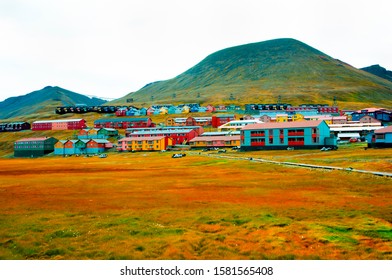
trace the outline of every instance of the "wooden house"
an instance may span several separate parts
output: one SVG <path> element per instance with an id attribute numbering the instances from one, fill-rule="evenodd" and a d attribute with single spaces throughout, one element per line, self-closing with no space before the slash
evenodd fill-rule
<path id="1" fill-rule="evenodd" d="M 388 126 L 383 128 L 375 130 L 374 132 L 367 135 L 368 148 L 369 147 L 392 148 L 392 126 Z"/>
<path id="2" fill-rule="evenodd" d="M 77 140 L 60 140 L 55 146 L 54 150 L 56 155 L 63 155 L 88 154 L 98 154 L 104 152 L 108 149 L 113 147 L 112 143 L 105 139 L 79 139 Z"/>
<path id="3" fill-rule="evenodd" d="M 139 128 L 130 128 L 126 129 L 125 135 L 128 137 L 134 133 L 141 132 L 147 132 L 166 131 L 181 131 L 194 130 L 196 133 L 196 135 L 200 135 L 204 133 L 204 131 L 203 127 L 199 126 L 180 126 L 182 127 L 176 126 L 166 126 L 164 127 L 159 127 Z"/>
<path id="4" fill-rule="evenodd" d="M 207 112 L 215 112 L 216 109 L 215 108 L 213 105 L 207 105 L 206 108 L 207 108 Z"/>
<path id="5" fill-rule="evenodd" d="M 12 132 L 26 130 L 30 130 L 31 128 L 31 127 L 30 123 L 26 122 L 9 122 L 5 123 L 0 123 L 0 132 Z"/>
<path id="6" fill-rule="evenodd" d="M 240 135 L 230 135 L 232 136 L 224 135 L 219 135 L 215 136 L 200 136 L 196 137 L 189 141 L 191 148 L 198 148 L 215 147 L 222 148 L 229 147 L 240 146 Z"/>
<path id="7" fill-rule="evenodd" d="M 307 121 L 272 123 L 250 124 L 241 129 L 241 150 L 251 150 L 274 149 L 285 149 L 289 147 L 292 147 L 296 149 L 306 149 L 328 147 L 336 148 L 337 143 L 336 138 L 332 133 L 332 136 L 329 127 L 322 119 L 317 121 Z"/>
<path id="8" fill-rule="evenodd" d="M 357 121 L 364 116 L 370 116 L 384 123 L 385 122 L 391 122 L 392 120 L 392 111 L 384 108 L 366 108 L 354 112 L 351 114 L 352 118 L 352 121 Z"/>
<path id="9" fill-rule="evenodd" d="M 129 134 L 129 137 L 146 137 L 165 136 L 170 137 L 172 140 L 172 144 L 174 145 L 179 144 L 179 145 L 183 144 L 187 144 L 190 140 L 199 135 L 197 133 L 194 129 L 161 129 L 163 130 L 149 131 L 134 131 L 133 133 Z"/>
<path id="10" fill-rule="evenodd" d="M 95 121 L 94 122 L 94 128 L 107 128 L 124 129 L 132 127 L 147 127 L 156 126 L 152 122 L 151 118 L 136 118 L 124 117 L 126 118 L 105 119 L 99 119 Z"/>
<path id="11" fill-rule="evenodd" d="M 172 144 L 172 139 L 167 136 L 157 136 L 141 137 L 137 137 L 131 136 L 133 137 L 127 137 L 123 138 L 118 141 L 118 146 L 117 150 L 120 151 L 158 151 L 167 150 Z"/>
<path id="12" fill-rule="evenodd" d="M 48 120 L 36 121 L 32 123 L 32 130 L 34 131 L 49 130 L 79 130 L 87 127 L 86 125 L 86 121 L 83 119 L 66 119 L 62 120 Z"/>
<path id="13" fill-rule="evenodd" d="M 368 115 L 366 115 L 362 117 L 359 120 L 360 123 L 376 123 L 381 124 L 380 121 L 373 117 Z"/>
<path id="14" fill-rule="evenodd" d="M 118 134 L 118 130 L 111 128 L 94 128 L 90 129 L 83 129 L 79 131 L 78 135 L 78 139 L 106 139 L 110 137 L 116 137 L 120 134 Z"/>
<path id="15" fill-rule="evenodd" d="M 260 117 L 260 121 L 264 122 L 262 123 L 267 123 L 272 121 L 272 117 L 268 115 L 265 114 Z"/>
<path id="16" fill-rule="evenodd" d="M 52 137 L 39 137 L 35 138 L 25 138 L 18 140 L 14 142 L 14 157 L 40 157 L 45 155 L 54 151 L 54 146 L 58 140 Z"/>
<path id="17" fill-rule="evenodd" d="M 211 123 L 212 127 L 216 128 L 228 122 L 235 120 L 235 115 L 227 114 L 229 115 L 216 115 L 212 116 Z"/>

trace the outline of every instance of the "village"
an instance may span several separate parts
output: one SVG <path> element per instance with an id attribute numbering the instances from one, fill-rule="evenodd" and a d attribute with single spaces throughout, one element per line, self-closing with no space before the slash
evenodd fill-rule
<path id="1" fill-rule="evenodd" d="M 39 157 L 49 154 L 60 156 L 85 155 L 96 155 L 111 152 L 166 151 L 184 151 L 192 149 L 230 149 L 243 151 L 309 149 L 336 150 L 340 144 L 367 142 L 367 148 L 392 147 L 392 126 L 389 125 L 392 120 L 392 111 L 384 108 L 366 108 L 359 110 L 340 110 L 336 104 L 329 106 L 325 104 L 304 104 L 296 106 L 289 104 L 246 104 L 244 110 L 239 106 L 210 105 L 203 107 L 196 103 L 176 105 L 169 104 L 153 105 L 148 108 L 137 109 L 133 106 L 104 106 L 100 108 L 87 108 L 81 105 L 70 108 L 60 107 L 55 109 L 56 114 L 79 113 L 92 111 L 105 114 L 105 118 L 95 119 L 93 123 L 88 123 L 84 118 L 70 119 L 42 120 L 30 122 L 12 122 L 0 124 L 0 132 L 10 132 L 30 130 L 40 134 L 36 137 L 20 138 L 14 142 L 14 157 Z M 41 135 L 46 131 L 63 131 L 66 130 L 75 131 L 71 138 L 63 139 Z M 164 122 L 154 123 L 153 118 L 157 116 L 164 117 Z"/>

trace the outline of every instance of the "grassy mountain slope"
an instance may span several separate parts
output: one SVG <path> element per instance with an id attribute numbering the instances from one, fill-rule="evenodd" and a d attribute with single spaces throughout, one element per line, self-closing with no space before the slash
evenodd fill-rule
<path id="1" fill-rule="evenodd" d="M 127 98 L 133 98 L 135 104 L 148 104 L 152 102 L 171 103 L 193 102 L 208 103 L 226 103 L 242 104 L 256 102 L 276 102 L 280 94 L 282 102 L 295 104 L 311 102 L 324 103 L 331 103 L 335 95 L 339 103 L 351 107 L 359 107 L 373 105 L 392 106 L 392 83 L 386 80 L 355 68 L 341 61 L 335 59 L 303 43 L 293 39 L 277 39 L 268 41 L 243 45 L 226 49 L 213 53 L 196 65 L 173 79 L 151 83 L 139 90 L 113 102 L 114 105 L 124 103 Z M 228 98 L 235 98 L 234 102 Z"/>
<path id="2" fill-rule="evenodd" d="M 14 118 L 20 116 L 24 116 L 36 113 L 47 113 L 48 111 L 54 111 L 56 106 L 71 106 L 76 104 L 97 105 L 105 103 L 107 101 L 96 98 L 92 98 L 58 87 L 53 87 L 49 86 L 40 90 L 32 92 L 26 95 L 9 98 L 0 103 L 0 119 Z"/>
<path id="3" fill-rule="evenodd" d="M 388 80 L 392 82 L 392 71 L 390 71 L 384 68 L 379 65 L 374 65 L 366 67 L 360 69 L 380 77 L 384 79 Z"/>

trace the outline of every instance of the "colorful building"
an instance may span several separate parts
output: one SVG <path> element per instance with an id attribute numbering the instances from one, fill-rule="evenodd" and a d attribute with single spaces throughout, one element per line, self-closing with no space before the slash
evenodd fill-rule
<path id="1" fill-rule="evenodd" d="M 31 129 L 31 125 L 27 122 L 8 122 L 6 123 L 0 123 L 0 132 L 11 132 L 25 130 L 29 130 Z"/>
<path id="2" fill-rule="evenodd" d="M 171 138 L 166 136 L 139 137 L 133 137 L 129 137 L 123 138 L 118 141 L 118 151 L 158 151 L 167 150 L 169 146 L 171 146 L 173 142 Z"/>
<path id="3" fill-rule="evenodd" d="M 36 121 L 32 123 L 32 130 L 34 131 L 51 130 L 79 130 L 87 127 L 86 125 L 86 121 L 83 119 L 65 119 L 61 120 L 48 120 Z"/>
<path id="4" fill-rule="evenodd" d="M 111 128 L 94 128 L 90 129 L 84 129 L 80 130 L 77 137 L 80 139 L 106 139 L 112 137 L 116 137 L 120 134 L 118 134 L 118 130 Z"/>
<path id="5" fill-rule="evenodd" d="M 337 144 L 336 137 L 331 135 L 329 126 L 323 121 L 319 120 L 320 121 L 303 121 L 279 123 L 270 123 L 254 124 L 248 125 L 241 129 L 241 150 L 252 150 L 275 149 L 284 149 L 291 147 L 302 149 L 329 147 L 335 148 Z"/>
<path id="6" fill-rule="evenodd" d="M 199 135 L 198 134 L 194 129 L 185 129 L 187 130 L 179 129 L 161 129 L 163 130 L 151 131 L 135 131 L 129 134 L 129 137 L 141 137 L 145 138 L 146 137 L 165 136 L 170 137 L 172 140 L 172 144 L 174 145 L 179 144 L 179 145 L 183 144 L 187 144 L 190 140 Z"/>
<path id="7" fill-rule="evenodd" d="M 134 127 L 151 127 L 156 125 L 152 122 L 151 118 L 115 118 L 111 119 L 99 119 L 95 121 L 94 122 L 94 128 L 107 128 L 124 129 Z"/>
<path id="8" fill-rule="evenodd" d="M 229 136 L 225 135 L 219 135 L 215 136 L 202 136 L 196 137 L 189 141 L 190 146 L 193 148 L 218 147 L 219 148 L 229 147 L 240 146 L 240 135 L 233 135 Z"/>
<path id="9" fill-rule="evenodd" d="M 57 142 L 54 148 L 55 155 L 65 155 L 86 154 L 98 154 L 104 152 L 108 149 L 113 147 L 112 143 L 105 139 L 80 139 L 76 140 L 61 140 Z"/>
<path id="10" fill-rule="evenodd" d="M 186 131 L 190 129 L 195 131 L 196 133 L 196 135 L 200 135 L 205 132 L 204 131 L 203 127 L 199 126 L 167 126 L 163 127 L 158 127 L 138 128 L 128 128 L 125 133 L 126 137 L 128 137 L 134 133 L 137 132 L 151 132 L 164 131 L 162 130 L 169 131 Z"/>
<path id="11" fill-rule="evenodd" d="M 392 148 L 392 126 L 388 126 L 383 128 L 375 130 L 374 132 L 367 135 L 368 148 L 369 147 L 373 147 L 388 148 L 386 147 Z"/>
<path id="12" fill-rule="evenodd" d="M 236 119 L 234 115 L 228 114 L 230 115 L 216 115 L 212 116 L 211 123 L 212 127 L 217 128 L 222 125 L 228 122 L 232 121 Z"/>
<path id="13" fill-rule="evenodd" d="M 54 151 L 54 146 L 58 140 L 52 137 L 38 137 L 36 138 L 25 138 L 15 141 L 14 146 L 14 157 L 40 157 L 45 155 Z"/>
<path id="14" fill-rule="evenodd" d="M 239 131 L 243 127 L 250 124 L 263 123 L 260 121 L 255 119 L 251 119 L 249 120 L 236 120 L 228 122 L 218 127 L 218 131 Z"/>

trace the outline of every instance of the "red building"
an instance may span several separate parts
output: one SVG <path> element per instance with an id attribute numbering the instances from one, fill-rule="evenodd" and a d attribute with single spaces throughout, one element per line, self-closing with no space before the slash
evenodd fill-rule
<path id="1" fill-rule="evenodd" d="M 173 139 L 173 145 L 180 144 L 185 144 L 187 143 L 192 139 L 199 135 L 198 134 L 194 129 L 161 129 L 163 130 L 151 131 L 134 131 L 128 135 L 130 136 L 128 137 L 149 137 L 162 136 L 166 136 Z"/>
<path id="2" fill-rule="evenodd" d="M 153 127 L 156 125 L 152 122 L 151 118 L 118 118 L 114 119 L 101 119 L 94 121 L 94 128 L 112 128 L 119 129 L 136 128 L 149 127 Z"/>
<path id="3" fill-rule="evenodd" d="M 78 130 L 86 128 L 86 121 L 83 119 L 66 119 L 64 120 L 50 120 L 36 121 L 32 123 L 32 129 L 33 131 L 50 130 Z"/>
<path id="4" fill-rule="evenodd" d="M 213 115 L 212 118 L 211 123 L 212 127 L 216 128 L 228 122 L 235 120 L 235 115 Z"/>

